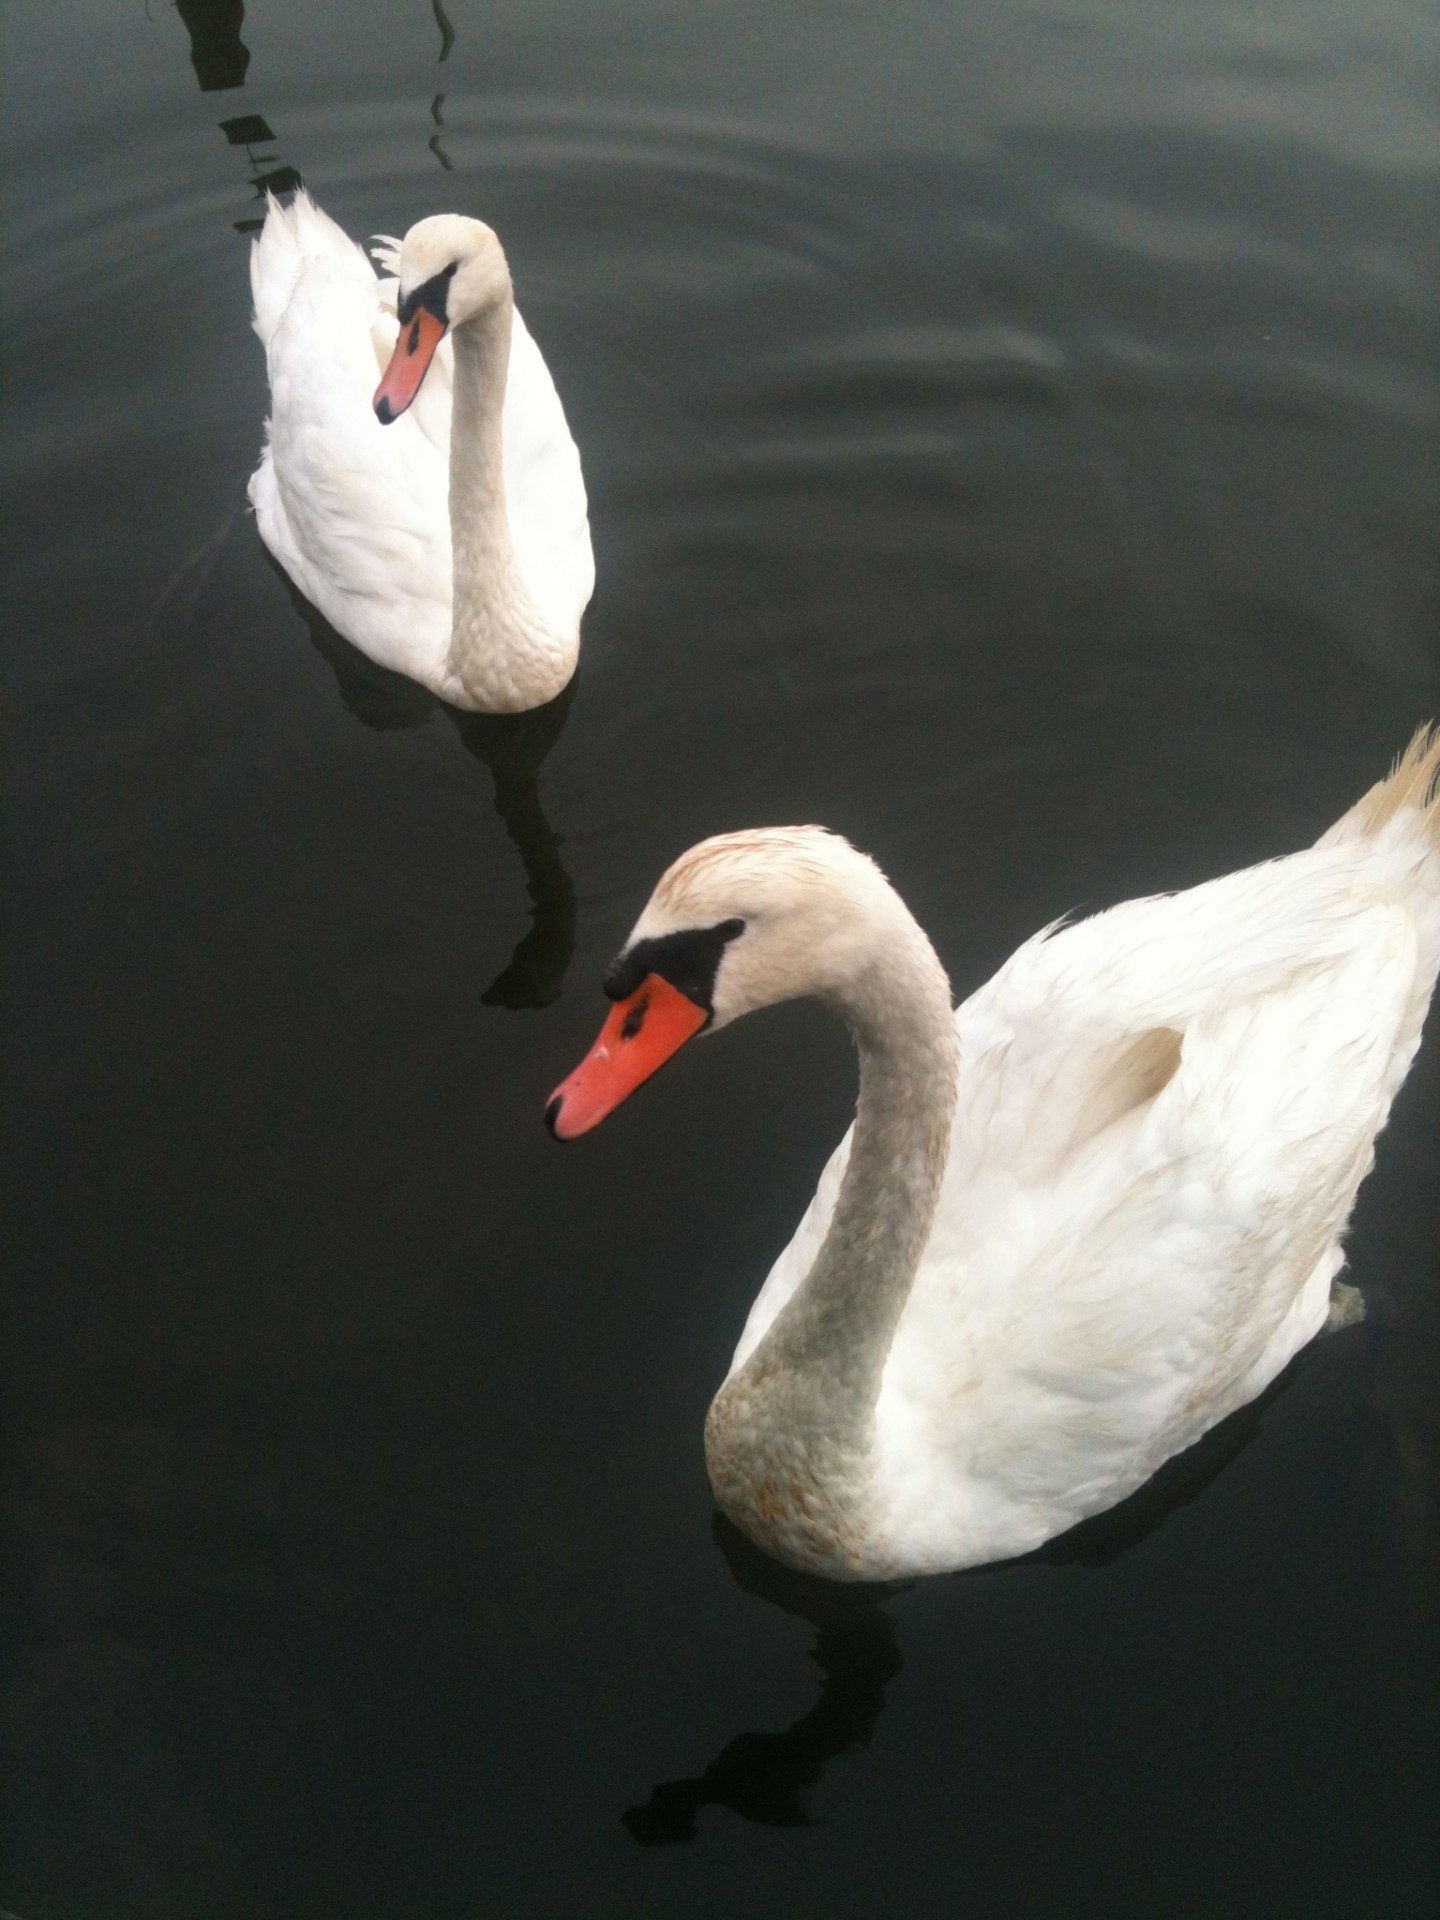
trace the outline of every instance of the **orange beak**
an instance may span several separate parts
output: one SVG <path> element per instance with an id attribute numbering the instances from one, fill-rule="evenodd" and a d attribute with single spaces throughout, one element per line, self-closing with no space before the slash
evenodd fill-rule
<path id="1" fill-rule="evenodd" d="M 546 1109 L 546 1123 L 557 1140 L 569 1141 L 594 1128 L 709 1022 L 711 1015 L 658 974 L 651 972 L 631 995 L 614 1006 L 594 1046 L 577 1068 L 553 1093 Z"/>
<path id="2" fill-rule="evenodd" d="M 388 367 L 374 396 L 373 407 L 381 423 L 388 425 L 412 404 L 446 329 L 446 325 L 426 308 L 420 307 L 401 330 Z"/>

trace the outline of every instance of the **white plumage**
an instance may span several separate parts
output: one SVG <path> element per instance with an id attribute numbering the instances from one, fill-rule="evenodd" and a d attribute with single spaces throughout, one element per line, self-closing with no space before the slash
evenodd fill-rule
<path id="1" fill-rule="evenodd" d="M 340 633 L 376 662 L 406 674 L 460 707 L 507 710 L 535 705 L 557 693 L 573 671 L 582 613 L 593 591 L 594 571 L 580 462 L 552 378 L 503 281 L 510 340 L 496 372 L 503 388 L 495 454 L 504 476 L 491 507 L 490 543 L 508 533 L 518 590 L 487 599 L 466 642 L 478 665 L 457 654 L 451 512 L 451 423 L 455 381 L 454 330 L 443 339 L 411 409 L 382 427 L 371 402 L 400 334 L 395 309 L 405 279 L 401 243 L 381 242 L 376 252 L 395 277 L 379 278 L 363 250 L 302 191 L 287 209 L 272 199 L 250 259 L 255 328 L 266 349 L 271 395 L 267 442 L 249 489 L 262 539 L 298 587 Z M 456 460 L 482 457 L 482 447 L 455 447 Z M 456 220 L 454 227 L 479 230 L 500 254 L 489 229 Z"/>
<path id="2" fill-rule="evenodd" d="M 1311 849 L 1169 896 L 1138 900 L 1033 938 L 953 1014 L 955 1065 L 949 1073 L 948 1000 L 926 941 L 869 861 L 819 830 L 727 837 L 690 851 L 663 880 L 631 940 L 747 917 L 746 934 L 727 943 L 714 980 L 715 1026 L 774 998 L 818 989 L 850 1019 L 861 1048 L 861 1112 L 755 1302 L 706 1432 L 712 1479 L 730 1517 L 781 1559 L 835 1577 L 886 1577 L 956 1568 L 1021 1553 L 1131 1493 L 1168 1458 L 1261 1391 L 1325 1322 L 1345 1225 L 1391 1103 L 1413 1058 L 1440 957 L 1440 736 L 1419 735 L 1401 765 Z M 919 1255 L 904 1272 L 910 1223 Z"/>

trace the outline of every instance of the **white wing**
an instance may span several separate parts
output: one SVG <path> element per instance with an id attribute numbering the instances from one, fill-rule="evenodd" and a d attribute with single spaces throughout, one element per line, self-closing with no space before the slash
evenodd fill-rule
<path id="1" fill-rule="evenodd" d="M 1018 1553 L 1137 1487 L 1161 1462 L 1261 1389 L 1323 1322 L 1343 1229 L 1391 1100 L 1413 1055 L 1440 948 L 1440 906 L 1427 836 L 1414 813 L 1365 843 L 1321 847 L 1169 897 L 1138 901 L 1030 941 L 955 1014 L 960 1046 L 959 1095 L 945 1182 L 931 1240 L 891 1351 L 877 1411 L 877 1461 L 894 1530 L 916 1565 Z M 733 1364 L 742 1365 L 811 1265 L 832 1215 L 848 1151 L 848 1135 L 754 1306 Z"/>

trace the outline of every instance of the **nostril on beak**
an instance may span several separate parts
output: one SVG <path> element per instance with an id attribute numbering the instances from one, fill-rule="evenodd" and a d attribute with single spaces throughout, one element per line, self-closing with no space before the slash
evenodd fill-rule
<path id="1" fill-rule="evenodd" d="M 559 1117 L 563 1104 L 563 1095 L 558 1093 L 552 1097 L 545 1110 L 545 1122 L 553 1137 L 559 1138 L 556 1130 Z"/>

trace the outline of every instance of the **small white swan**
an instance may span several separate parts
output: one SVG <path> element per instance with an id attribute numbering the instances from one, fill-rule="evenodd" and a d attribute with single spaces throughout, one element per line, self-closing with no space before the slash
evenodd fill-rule
<path id="1" fill-rule="evenodd" d="M 496 234 L 480 221 L 445 214 L 424 220 L 377 251 L 399 279 L 379 279 L 365 252 L 302 192 L 287 209 L 272 199 L 250 259 L 255 329 L 266 348 L 271 396 L 267 443 L 249 489 L 263 541 L 300 590 L 341 634 L 377 663 L 408 675 L 457 707 L 488 712 L 523 711 L 555 698 L 575 672 L 581 616 L 594 588 L 594 570 L 580 461 L 545 362 L 516 309 L 506 259 Z"/>
<path id="2" fill-rule="evenodd" d="M 819 828 L 757 830 L 703 841 L 667 870 L 605 982 L 616 1004 L 594 1050 L 552 1098 L 546 1118 L 562 1140 L 593 1127 L 693 1034 L 794 995 L 819 994 L 847 1020 L 861 1055 L 857 1122 L 823 1173 L 815 1198 L 759 1295 L 706 1424 L 707 1467 L 721 1508 L 759 1545 L 793 1566 L 839 1579 L 890 1578 L 955 1569 L 1022 1553 L 1130 1494 L 1167 1459 L 1260 1392 L 1325 1322 L 1348 1216 L 1391 1102 L 1414 1056 L 1440 957 L 1440 734 L 1420 733 L 1399 765 L 1308 850 L 1173 895 L 1138 900 L 1034 938 L 957 1011 L 932 945 L 873 862 Z"/>

